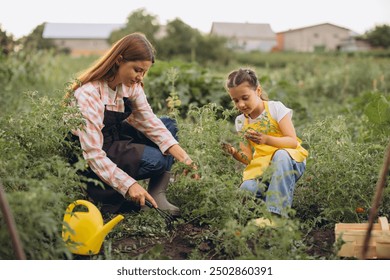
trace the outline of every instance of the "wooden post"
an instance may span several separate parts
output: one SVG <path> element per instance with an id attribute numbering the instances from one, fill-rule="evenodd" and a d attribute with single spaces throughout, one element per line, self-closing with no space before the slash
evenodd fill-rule
<path id="1" fill-rule="evenodd" d="M 367 231 L 363 245 L 362 254 L 362 259 L 366 259 L 367 249 L 368 251 L 368 245 L 371 237 L 371 233 L 373 226 L 374 221 L 376 218 L 380 202 L 382 198 L 384 187 L 385 187 L 386 179 L 388 175 L 390 163 L 390 141 L 389 143 L 385 154 L 385 158 L 376 187 L 376 192 L 372 202 L 372 206 L 369 215 L 369 223 Z"/>
<path id="2" fill-rule="evenodd" d="M 21 242 L 19 237 L 14 219 L 9 206 L 8 201 L 6 198 L 4 189 L 2 184 L 0 182 L 0 207 L 10 234 L 12 242 L 15 252 L 17 259 L 21 260 L 25 260 L 26 258 L 25 254 L 23 250 Z"/>

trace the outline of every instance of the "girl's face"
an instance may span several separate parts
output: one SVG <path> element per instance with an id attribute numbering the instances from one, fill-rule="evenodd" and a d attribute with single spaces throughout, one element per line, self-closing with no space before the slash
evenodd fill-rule
<path id="1" fill-rule="evenodd" d="M 119 68 L 117 73 L 118 83 L 122 83 L 127 86 L 130 87 L 135 84 L 142 82 L 143 79 L 146 73 L 150 68 L 152 66 L 152 62 L 150 61 L 124 61 L 119 64 Z"/>
<path id="2" fill-rule="evenodd" d="M 249 86 L 248 82 L 245 82 L 237 86 L 228 90 L 231 98 L 234 103 L 236 108 L 245 115 L 249 115 L 253 118 L 257 117 L 261 112 L 261 105 L 262 101 L 260 97 L 261 93 L 260 86 L 255 90 Z"/>

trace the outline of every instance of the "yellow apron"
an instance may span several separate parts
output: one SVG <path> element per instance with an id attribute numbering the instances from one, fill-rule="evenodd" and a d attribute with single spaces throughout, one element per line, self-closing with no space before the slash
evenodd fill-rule
<path id="1" fill-rule="evenodd" d="M 243 180 L 254 179 L 261 176 L 269 165 L 272 159 L 274 153 L 281 148 L 279 148 L 264 144 L 257 144 L 249 140 L 250 146 L 254 148 L 254 151 L 252 159 L 245 169 L 243 173 Z M 267 101 L 263 101 L 265 108 L 265 113 L 263 117 L 257 121 L 253 123 L 249 124 L 249 119 L 245 115 L 245 121 L 241 132 L 244 132 L 249 129 L 252 129 L 259 132 L 272 136 L 278 137 L 282 137 L 283 135 L 276 120 L 272 118 Z M 306 159 L 308 155 L 308 151 L 301 146 L 301 141 L 297 136 L 298 145 L 295 149 L 291 148 L 283 148 L 281 149 L 286 150 L 293 159 L 298 162 L 302 162 Z"/>

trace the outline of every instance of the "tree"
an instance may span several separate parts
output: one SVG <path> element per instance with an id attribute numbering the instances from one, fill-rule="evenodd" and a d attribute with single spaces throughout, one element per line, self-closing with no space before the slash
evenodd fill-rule
<path id="1" fill-rule="evenodd" d="M 369 31 L 364 34 L 364 37 L 370 44 L 371 45 L 375 47 L 381 47 L 386 49 L 390 48 L 390 25 L 379 25 L 374 28 L 374 29 Z"/>
<path id="2" fill-rule="evenodd" d="M 22 46 L 24 50 L 45 50 L 54 49 L 58 50 L 58 49 L 52 40 L 43 38 L 43 34 L 45 23 L 41 23 L 43 24 L 38 25 L 29 35 L 25 36 L 18 40 L 18 41 Z"/>
<path id="3" fill-rule="evenodd" d="M 157 17 L 149 14 L 143 9 L 138 9 L 129 15 L 126 26 L 121 29 L 111 33 L 109 40 L 111 44 L 130 33 L 137 32 L 143 32 L 155 47 L 157 51 L 157 57 L 160 59 L 165 59 L 169 60 L 175 58 L 179 58 L 185 61 L 196 61 L 201 63 L 205 63 L 211 61 L 217 61 L 223 64 L 228 63 L 231 55 L 229 50 L 225 47 L 226 43 L 226 39 L 209 35 L 202 35 L 198 30 L 193 28 L 178 18 L 168 22 L 166 26 L 161 26 L 158 24 Z"/>
<path id="4" fill-rule="evenodd" d="M 208 62 L 219 63 L 223 65 L 227 65 L 230 61 L 233 56 L 233 51 L 227 48 L 227 38 L 213 35 L 204 35 L 199 39 L 197 47 L 197 58 L 200 63 L 204 63 Z"/>
<path id="5" fill-rule="evenodd" d="M 0 24 L 0 38 L 1 54 L 6 55 L 7 55 L 12 52 L 15 45 L 15 42 L 12 35 L 8 35 L 6 31 L 2 29 L 2 27 Z"/>
<path id="6" fill-rule="evenodd" d="M 194 61 L 196 58 L 196 48 L 198 43 L 201 36 L 198 30 L 194 29 L 190 26 L 186 24 L 178 18 L 177 18 L 167 23 L 166 28 L 166 33 L 164 37 L 160 39 L 157 43 L 157 50 L 160 57 L 167 58 L 171 58 L 174 56 L 178 56 L 188 61 Z"/>
<path id="7" fill-rule="evenodd" d="M 138 32 L 144 33 L 145 35 L 152 44 L 154 44 L 156 40 L 155 37 L 160 28 L 157 18 L 158 16 L 150 15 L 145 9 L 141 8 L 136 10 L 128 16 L 126 26 L 123 28 L 115 31 L 110 34 L 109 40 L 110 44 L 111 44 L 117 41 L 121 38 L 131 33 Z"/>
<path id="8" fill-rule="evenodd" d="M 158 55 L 164 59 L 171 59 L 174 57 L 178 57 L 186 61 L 197 62 L 203 64 L 205 64 L 210 61 L 220 63 L 225 65 L 229 62 L 231 55 L 231 51 L 227 49 L 226 44 L 227 39 L 223 37 L 219 37 L 212 35 L 203 35 L 197 30 L 188 25 L 181 20 L 177 18 L 174 20 L 169 22 L 166 27 L 166 34 L 157 44 Z"/>

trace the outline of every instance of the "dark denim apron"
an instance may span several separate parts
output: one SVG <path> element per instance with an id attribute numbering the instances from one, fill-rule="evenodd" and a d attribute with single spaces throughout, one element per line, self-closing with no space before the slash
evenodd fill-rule
<path id="1" fill-rule="evenodd" d="M 104 138 L 103 149 L 111 160 L 121 169 L 135 179 L 138 173 L 139 163 L 143 153 L 145 144 L 153 143 L 140 132 L 134 128 L 125 120 L 131 113 L 131 101 L 124 97 L 125 112 L 116 112 L 105 109 L 104 116 L 102 133 Z M 126 199 L 109 185 L 104 182 L 89 168 L 88 172 L 84 175 L 90 178 L 96 179 L 100 181 L 104 184 L 104 188 L 91 183 L 87 183 L 87 194 L 95 203 L 99 205 L 103 213 L 111 213 L 135 211 L 140 211 L 140 205 Z"/>

